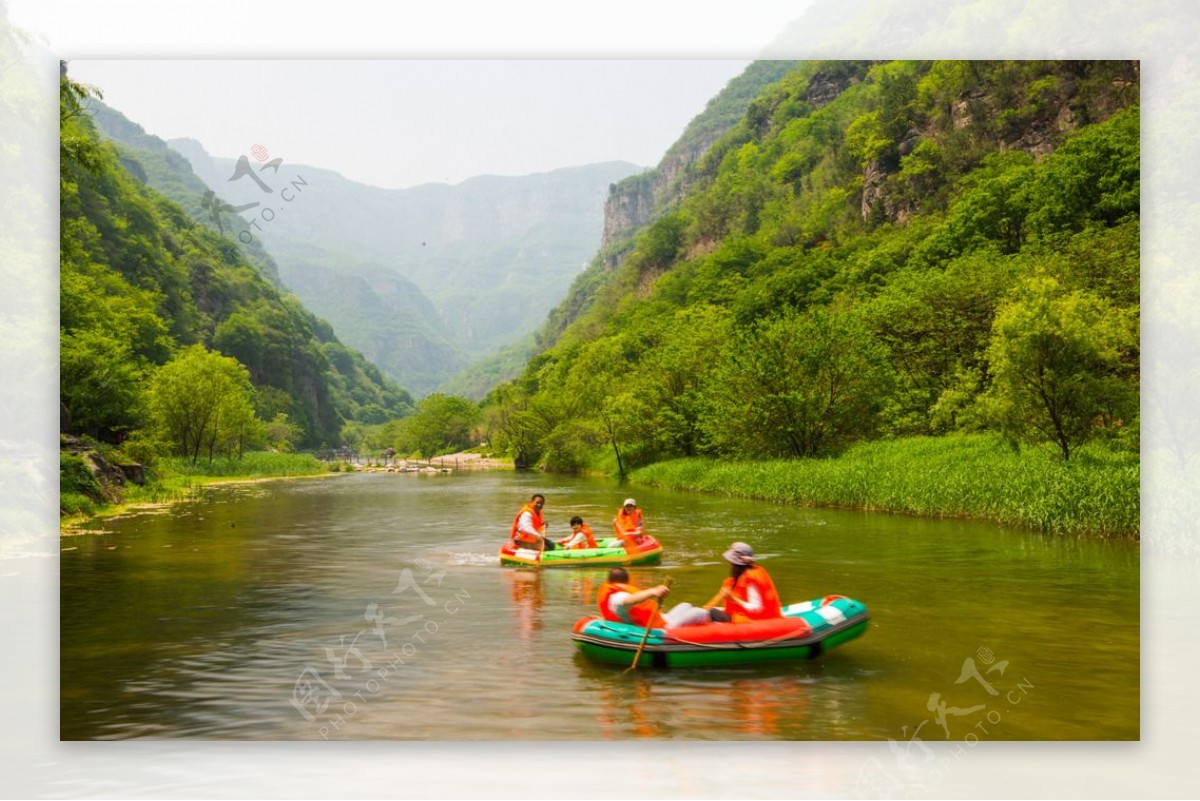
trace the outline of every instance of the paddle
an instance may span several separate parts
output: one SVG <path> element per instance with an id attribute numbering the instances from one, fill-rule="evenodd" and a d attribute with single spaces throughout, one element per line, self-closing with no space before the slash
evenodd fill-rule
<path id="1" fill-rule="evenodd" d="M 635 670 L 637 666 L 648 639 L 652 626 L 647 625 L 642 639 L 636 652 L 632 663 L 622 674 Z M 656 598 L 651 617 L 653 619 L 653 612 L 656 612 L 661 604 L 661 599 Z M 669 588 L 673 580 L 673 577 L 667 577 L 663 584 Z"/>

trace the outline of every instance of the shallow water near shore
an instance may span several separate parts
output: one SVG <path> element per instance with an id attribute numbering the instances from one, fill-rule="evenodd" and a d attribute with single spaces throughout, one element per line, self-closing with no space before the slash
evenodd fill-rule
<path id="1" fill-rule="evenodd" d="M 1139 552 L 1137 543 L 1063 539 L 978 522 L 799 508 L 655 490 L 636 491 L 651 531 L 665 543 L 662 565 L 632 570 L 634 582 L 649 584 L 674 576 L 670 603 L 707 601 L 727 572 L 719 554 L 735 539 L 751 542 L 787 603 L 838 592 L 864 601 L 873 618 L 865 635 L 811 662 L 623 674 L 578 655 L 569 633 L 574 621 L 591 613 L 604 571 L 501 569 L 496 552 L 515 511 L 532 492 L 544 492 L 551 534 L 566 535 L 569 516 L 579 514 L 601 532 L 629 490 L 609 481 L 506 472 L 438 474 L 350 474 L 315 482 L 283 481 L 209 488 L 200 501 L 88 524 L 102 533 L 64 539 L 61 557 L 61 734 L 64 739 L 154 738 L 285 739 L 589 740 L 634 738 L 840 740 L 894 740 L 920 758 L 920 744 L 947 741 L 1137 739 L 1139 735 Z"/>

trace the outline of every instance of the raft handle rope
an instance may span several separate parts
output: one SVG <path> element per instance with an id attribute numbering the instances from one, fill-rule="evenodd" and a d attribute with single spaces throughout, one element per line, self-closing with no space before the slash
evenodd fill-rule
<path id="1" fill-rule="evenodd" d="M 712 643 L 694 642 L 675 637 L 668 633 L 668 638 L 676 642 L 700 648 L 710 648 L 716 650 L 732 650 L 745 649 L 749 650 L 766 647 L 791 639 L 800 639 L 795 631 L 770 639 L 752 643 L 739 642 L 725 643 Z M 808 632 L 802 636 L 806 637 L 814 633 L 810 626 Z"/>
<path id="2" fill-rule="evenodd" d="M 790 639 L 803 639 L 794 632 L 778 636 L 774 638 L 752 643 L 739 642 L 725 643 L 707 643 L 690 641 L 671 635 L 668 630 L 663 630 L 667 639 L 683 644 L 700 648 L 710 648 L 716 650 L 734 650 L 743 649 L 750 650 L 771 646 Z M 842 628 L 853 622 L 857 622 L 855 618 L 847 618 L 844 622 L 831 626 L 830 631 L 838 628 Z M 805 638 L 817 632 L 810 626 Z M 672 643 L 661 643 L 666 646 Z"/>

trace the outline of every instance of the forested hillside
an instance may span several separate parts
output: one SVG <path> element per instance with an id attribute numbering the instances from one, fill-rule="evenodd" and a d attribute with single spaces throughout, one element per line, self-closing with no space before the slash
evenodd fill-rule
<path id="1" fill-rule="evenodd" d="M 543 351 L 516 380 L 497 388 L 486 405 L 492 434 L 523 461 L 568 470 L 596 464 L 602 451 L 617 469 L 672 457 L 704 454 L 740 458 L 832 455 L 861 440 L 985 430 L 1001 432 L 1010 442 L 1042 444 L 1067 460 L 1087 441 L 1101 437 L 1117 448 L 1137 448 L 1139 365 L 1139 72 L 1137 62 L 834 62 L 803 62 L 757 95 L 737 124 L 687 170 L 682 194 L 661 196 L 622 258 L 593 264 L 544 328 Z"/>
<path id="2" fill-rule="evenodd" d="M 305 304 L 332 322 L 344 340 L 417 395 L 424 395 L 463 368 L 472 359 L 491 353 L 533 331 L 594 253 L 601 235 L 604 199 L 609 185 L 639 169 L 626 161 L 595 164 L 518 177 L 476 176 L 457 185 L 433 184 L 403 189 L 385 189 L 352 181 L 333 171 L 284 162 L 285 169 L 304 178 L 304 193 L 269 222 L 246 217 L 278 262 L 282 280 Z M 235 160 L 211 156 L 194 140 L 171 140 L 170 145 L 185 156 L 201 178 L 235 206 L 263 198 L 250 180 L 229 181 L 236 168 Z"/>
<path id="3" fill-rule="evenodd" d="M 117 148 L 99 138 L 88 107 L 88 91 L 64 77 L 61 82 L 61 320 L 61 401 L 64 432 L 86 434 L 103 441 L 136 443 L 140 452 L 219 453 L 269 445 L 276 448 L 336 446 L 344 421 L 379 422 L 411 411 L 411 396 L 381 376 L 379 370 L 339 342 L 332 329 L 275 284 L 270 258 L 259 249 L 247 253 L 237 241 L 219 233 L 214 219 L 199 214 L 199 184 L 176 155 L 148 140 L 139 148 Z M 210 399 L 204 419 L 180 420 L 185 404 Z M 151 174 L 176 185 L 174 201 L 147 186 Z"/>
<path id="4" fill-rule="evenodd" d="M 560 335 L 563 327 L 582 305 L 589 302 L 598 279 L 628 254 L 637 231 L 685 193 L 692 175 L 692 165 L 724 134 L 738 122 L 759 92 L 795 66 L 796 61 L 755 61 L 724 87 L 689 124 L 655 167 L 620 180 L 610 186 L 604 208 L 604 226 L 600 248 L 586 269 L 573 279 L 565 295 L 535 332 L 464 369 L 440 387 L 441 392 L 464 395 L 478 401 L 497 385 L 518 375 L 527 361 L 542 351 Z M 562 298 L 562 291 L 552 297 Z"/>

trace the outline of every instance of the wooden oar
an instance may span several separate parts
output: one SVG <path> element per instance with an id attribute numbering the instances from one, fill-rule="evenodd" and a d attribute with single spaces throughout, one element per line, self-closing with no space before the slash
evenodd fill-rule
<path id="1" fill-rule="evenodd" d="M 635 669 L 637 666 L 648 639 L 652 626 L 647 625 L 643 637 L 630 667 L 623 671 L 622 675 Z M 651 623 L 654 614 L 661 605 L 661 599 L 655 599 L 655 604 L 651 616 Z M 673 580 L 673 577 L 669 577 L 662 583 L 669 588 Z"/>

